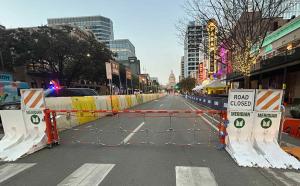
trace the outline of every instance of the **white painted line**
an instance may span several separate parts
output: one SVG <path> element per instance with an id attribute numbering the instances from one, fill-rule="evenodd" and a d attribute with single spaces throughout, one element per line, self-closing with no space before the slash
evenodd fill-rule
<path id="1" fill-rule="evenodd" d="M 286 186 L 293 186 L 287 182 L 285 178 L 284 180 L 284 178 L 280 176 L 272 170 L 268 168 L 269 169 L 265 169 L 266 171 L 267 172 L 273 176 L 274 178 L 278 180 Z"/>
<path id="2" fill-rule="evenodd" d="M 164 105 L 162 104 L 159 106 L 162 107 Z"/>
<path id="3" fill-rule="evenodd" d="M 71 186 L 75 185 L 80 186 L 98 186 L 112 169 L 115 165 L 116 164 L 93 164 L 87 163 L 85 164 L 84 164 L 61 182 L 57 185 L 60 186 Z"/>
<path id="4" fill-rule="evenodd" d="M 205 167 L 191 167 L 177 166 L 175 167 L 176 175 L 176 186 L 216 186 L 218 185 L 213 174 L 209 168 Z"/>
<path id="5" fill-rule="evenodd" d="M 134 129 L 122 142 L 124 144 L 128 143 L 128 142 L 133 136 L 145 123 L 143 121 L 139 126 Z"/>
<path id="6" fill-rule="evenodd" d="M 200 115 L 201 119 L 202 119 L 206 122 L 214 129 L 217 131 L 218 131 L 218 128 L 213 124 L 205 118 L 204 117 Z M 193 107 L 197 109 L 199 108 L 194 107 L 196 106 L 191 105 L 187 102 L 184 103 L 188 106 L 190 107 L 188 108 L 192 108 L 190 109 L 194 110 L 196 109 L 193 109 Z M 210 117 L 209 115 L 208 117 Z"/>
<path id="7" fill-rule="evenodd" d="M 217 131 L 219 130 L 216 126 L 209 121 L 207 119 L 200 115 L 201 119 L 203 120 L 211 126 L 211 127 Z"/>
<path id="8" fill-rule="evenodd" d="M 0 183 L 1 183 L 16 175 L 21 172 L 29 168 L 33 167 L 36 163 L 8 163 L 10 164 L 5 164 L 0 166 Z"/>
<path id="9" fill-rule="evenodd" d="M 284 175 L 289 178 L 296 182 L 300 185 L 300 173 L 294 172 L 284 172 Z"/>

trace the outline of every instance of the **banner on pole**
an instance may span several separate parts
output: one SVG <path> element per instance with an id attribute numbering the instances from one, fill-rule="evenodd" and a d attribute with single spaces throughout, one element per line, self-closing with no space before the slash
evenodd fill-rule
<path id="1" fill-rule="evenodd" d="M 117 62 L 111 61 L 112 67 L 112 74 L 120 76 L 119 75 L 119 64 Z"/>
<path id="2" fill-rule="evenodd" d="M 112 73 L 111 68 L 112 70 L 111 65 L 111 63 L 107 62 L 105 63 L 106 65 L 106 75 L 107 79 L 110 79 L 111 81 L 112 77 Z"/>
<path id="3" fill-rule="evenodd" d="M 132 77 L 132 74 L 130 69 L 126 68 L 126 79 L 130 79 L 131 81 Z"/>

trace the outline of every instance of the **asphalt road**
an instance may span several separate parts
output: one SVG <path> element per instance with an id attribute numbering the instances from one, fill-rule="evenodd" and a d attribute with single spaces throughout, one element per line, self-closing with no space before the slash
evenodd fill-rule
<path id="1" fill-rule="evenodd" d="M 201 118 L 186 114 L 182 114 L 171 118 L 162 114 L 154 114 L 145 116 L 134 114 L 109 116 L 79 127 L 60 133 L 62 144 L 52 149 L 44 149 L 12 163 L 0 163 L 0 185 L 26 185 L 30 186 L 41 185 L 101 185 L 144 186 L 199 185 L 226 185 L 230 186 L 265 185 L 300 185 L 300 173 L 296 171 L 239 167 L 231 158 L 226 151 L 218 150 L 218 141 L 215 130 Z M 195 109 L 199 107 L 179 96 L 168 96 L 136 107 L 133 109 L 166 109 L 170 110 L 179 109 L 186 110 Z M 211 120 L 208 116 L 204 116 L 209 120 Z"/>

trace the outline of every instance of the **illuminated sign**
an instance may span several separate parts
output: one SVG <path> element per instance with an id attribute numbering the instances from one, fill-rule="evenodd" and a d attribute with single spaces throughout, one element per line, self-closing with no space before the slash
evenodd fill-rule
<path id="1" fill-rule="evenodd" d="M 199 80 L 202 81 L 203 81 L 203 63 L 199 63 Z"/>
<path id="2" fill-rule="evenodd" d="M 216 58 L 217 44 L 217 23 L 214 19 L 210 19 L 207 24 L 208 40 L 209 47 L 208 48 L 208 58 L 209 56 L 208 65 L 208 72 L 210 75 L 217 72 Z"/>

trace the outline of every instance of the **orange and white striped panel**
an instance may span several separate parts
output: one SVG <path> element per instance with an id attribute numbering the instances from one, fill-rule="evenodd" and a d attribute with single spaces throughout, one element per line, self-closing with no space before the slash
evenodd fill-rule
<path id="1" fill-rule="evenodd" d="M 22 91 L 21 89 L 22 107 L 24 109 L 43 109 L 45 108 L 45 104 L 44 93 L 43 89 L 23 89 Z"/>
<path id="2" fill-rule="evenodd" d="M 255 109 L 257 111 L 279 111 L 281 106 L 283 91 L 281 90 L 274 90 L 271 89 L 267 90 L 257 90 L 256 94 Z"/>

